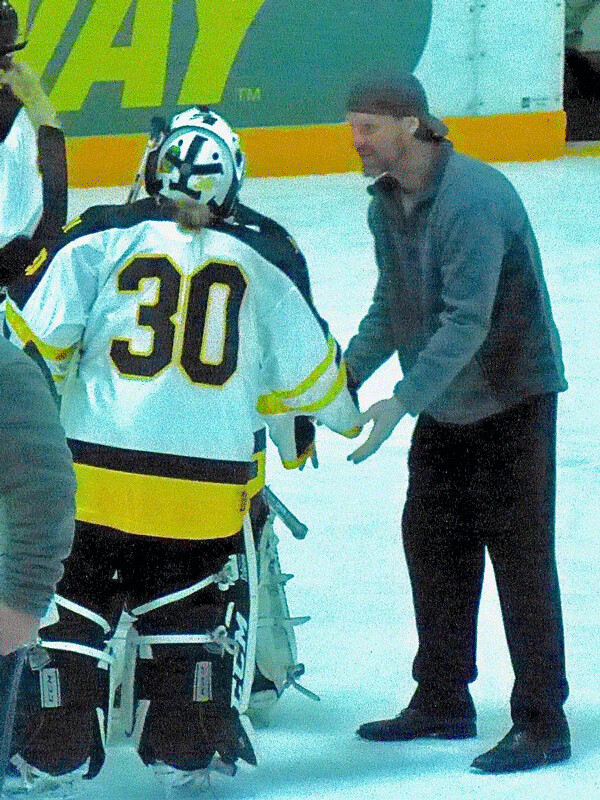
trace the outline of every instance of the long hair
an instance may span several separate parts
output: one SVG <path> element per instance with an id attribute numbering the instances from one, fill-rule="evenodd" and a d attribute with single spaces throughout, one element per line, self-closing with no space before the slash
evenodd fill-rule
<path id="1" fill-rule="evenodd" d="M 178 226 L 184 230 L 196 232 L 209 227 L 215 216 L 207 205 L 198 203 L 192 200 L 168 200 L 161 198 L 161 204 L 167 211 L 169 215 Z"/>

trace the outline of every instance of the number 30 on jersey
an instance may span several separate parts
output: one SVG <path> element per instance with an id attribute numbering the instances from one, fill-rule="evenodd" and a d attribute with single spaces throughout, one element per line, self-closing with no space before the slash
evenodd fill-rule
<path id="1" fill-rule="evenodd" d="M 134 378 L 153 378 L 175 361 L 194 384 L 222 386 L 236 371 L 239 345 L 239 311 L 248 282 L 237 264 L 215 261 L 210 261 L 202 265 L 189 277 L 183 276 L 169 257 L 162 255 L 139 255 L 130 260 L 117 276 L 118 291 L 124 293 L 140 293 L 145 279 L 155 279 L 158 287 L 155 299 L 151 304 L 143 302 L 138 305 L 137 324 L 152 331 L 152 345 L 148 352 L 135 352 L 132 339 L 115 337 L 110 344 L 111 359 L 121 374 Z M 181 326 L 173 320 L 182 319 Z"/>

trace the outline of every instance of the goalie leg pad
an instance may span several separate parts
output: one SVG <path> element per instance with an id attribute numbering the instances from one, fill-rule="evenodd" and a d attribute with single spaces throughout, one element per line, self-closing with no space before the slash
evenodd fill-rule
<path id="1" fill-rule="evenodd" d="M 79 771 L 87 763 L 87 778 L 94 777 L 99 771 L 105 759 L 103 723 L 108 703 L 109 666 L 110 658 L 105 652 L 104 643 L 105 631 L 94 622 L 70 610 L 63 609 L 58 623 L 42 629 L 42 644 L 33 650 L 25 666 L 18 705 L 11 754 L 14 763 L 23 763 L 48 775 L 57 776 Z"/>
<path id="2" fill-rule="evenodd" d="M 181 598 L 182 591 L 173 591 L 174 601 L 167 603 L 162 599 L 155 609 L 151 601 L 130 612 L 135 616 L 145 609 L 135 624 L 138 634 L 136 648 L 138 656 L 134 674 L 135 704 L 139 712 L 145 701 L 146 711 L 138 747 L 139 755 L 146 764 L 161 763 L 182 770 L 207 769 L 216 752 L 224 763 L 233 765 L 239 757 L 251 764 L 256 763 L 252 745 L 239 717 L 247 705 L 254 660 L 255 615 L 254 602 L 256 581 L 255 556 L 249 522 L 245 521 L 245 533 L 229 539 L 229 555 L 221 558 L 222 568 L 213 580 L 199 590 Z M 201 547 L 208 548 L 211 543 L 204 541 Z M 224 544 L 220 540 L 215 546 L 222 549 Z"/>
<path id="3" fill-rule="evenodd" d="M 274 531 L 271 518 L 263 527 L 258 550 L 258 620 L 256 650 L 256 667 L 262 677 L 273 683 L 278 696 L 304 672 L 304 666 L 298 663 L 297 645 L 294 626 L 307 621 L 309 617 L 291 618 L 284 585 L 294 576 L 282 574 L 278 551 L 278 539 Z M 257 675 L 257 688 L 261 686 L 260 676 Z"/>

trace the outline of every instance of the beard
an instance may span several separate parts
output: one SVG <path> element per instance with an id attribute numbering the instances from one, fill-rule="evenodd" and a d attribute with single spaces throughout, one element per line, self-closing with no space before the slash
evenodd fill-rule
<path id="1" fill-rule="evenodd" d="M 403 143 L 397 140 L 392 148 L 390 153 L 379 153 L 372 149 L 365 150 L 364 152 L 358 152 L 361 162 L 364 176 L 375 177 L 387 173 L 393 173 L 394 171 L 403 160 L 406 154 L 406 148 Z"/>
<path id="2" fill-rule="evenodd" d="M 361 155 L 359 154 L 361 161 L 363 173 L 365 176 L 372 177 L 376 177 L 388 171 L 389 167 L 388 159 L 384 159 L 375 154 L 369 154 Z"/>

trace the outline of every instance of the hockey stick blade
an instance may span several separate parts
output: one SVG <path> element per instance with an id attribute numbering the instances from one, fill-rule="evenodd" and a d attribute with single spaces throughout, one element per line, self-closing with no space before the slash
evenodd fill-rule
<path id="1" fill-rule="evenodd" d="M 28 648 L 22 648 L 6 656 L 0 657 L 0 784 L 0 796 L 3 789 L 8 767 L 19 688 L 25 660 L 28 652 Z"/>
<path id="2" fill-rule="evenodd" d="M 265 486 L 264 491 L 265 498 L 271 510 L 286 526 L 295 538 L 300 540 L 306 537 L 308 530 L 307 526 L 299 521 L 299 520 L 284 504 L 274 493 L 269 486 Z"/>

